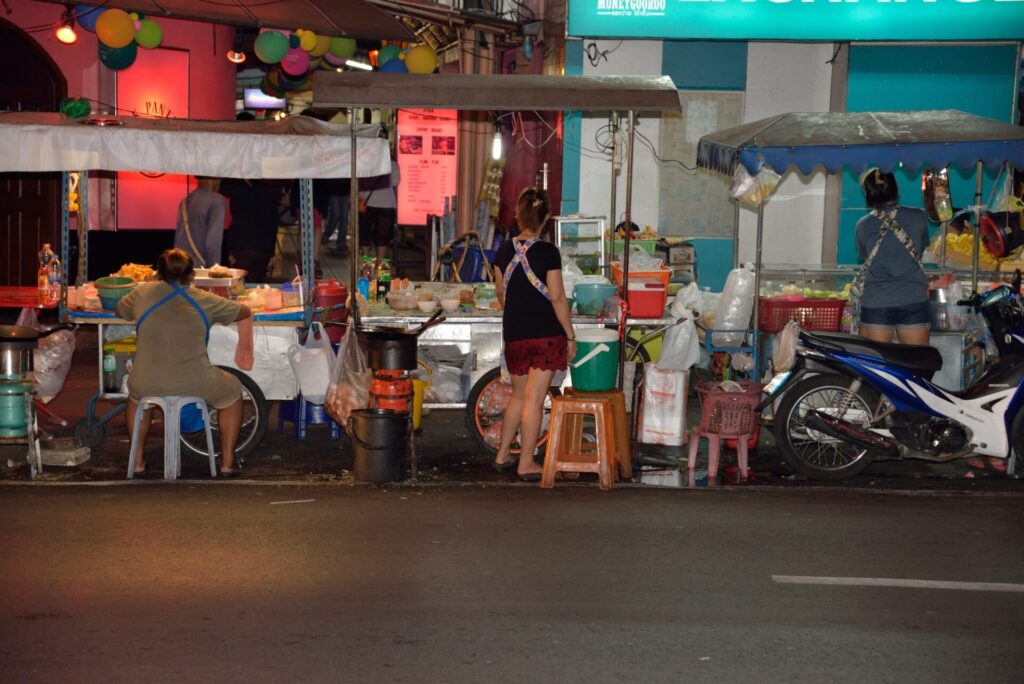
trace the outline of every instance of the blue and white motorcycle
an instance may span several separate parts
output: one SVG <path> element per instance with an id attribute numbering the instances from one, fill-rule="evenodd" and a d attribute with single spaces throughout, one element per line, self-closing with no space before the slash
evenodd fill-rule
<path id="1" fill-rule="evenodd" d="M 999 353 L 998 359 L 972 385 L 961 391 L 943 390 L 930 382 L 935 372 L 942 368 L 942 359 L 936 348 L 875 342 L 855 335 L 800 332 L 793 369 L 775 376 L 765 389 L 776 408 L 774 434 L 783 458 L 795 470 L 813 479 L 840 480 L 860 473 L 876 459 L 913 458 L 939 462 L 975 455 L 1008 459 L 1008 474 L 1023 470 L 1016 461 L 1024 457 L 1024 310 L 1020 294 L 1021 272 L 1017 271 L 1013 283 L 963 301 L 981 314 L 988 325 Z"/>

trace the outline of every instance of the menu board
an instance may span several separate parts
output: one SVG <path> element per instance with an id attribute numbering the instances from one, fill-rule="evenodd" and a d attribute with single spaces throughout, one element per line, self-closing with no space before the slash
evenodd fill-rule
<path id="1" fill-rule="evenodd" d="M 445 199 L 456 194 L 458 165 L 457 149 L 458 127 L 457 110 L 426 109 L 422 110 L 402 110 L 398 113 L 397 144 L 398 163 L 401 171 L 401 178 L 398 188 L 398 223 L 409 225 L 426 225 L 428 214 L 442 215 L 444 211 Z"/>

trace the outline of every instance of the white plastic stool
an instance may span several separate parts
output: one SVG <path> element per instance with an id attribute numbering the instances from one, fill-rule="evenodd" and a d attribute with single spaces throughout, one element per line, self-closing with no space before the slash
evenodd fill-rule
<path id="1" fill-rule="evenodd" d="M 216 477 L 217 471 L 209 411 L 205 400 L 196 396 L 146 396 L 139 400 L 133 428 L 127 477 L 132 480 L 135 471 L 137 447 L 143 411 L 154 406 L 160 407 L 164 415 L 164 480 L 176 480 L 180 475 L 180 414 L 185 405 L 198 404 L 203 416 L 211 477 Z"/>

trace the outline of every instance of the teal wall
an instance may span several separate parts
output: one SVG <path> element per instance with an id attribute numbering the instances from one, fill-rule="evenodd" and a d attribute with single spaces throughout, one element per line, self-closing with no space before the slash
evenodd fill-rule
<path id="1" fill-rule="evenodd" d="M 662 73 L 671 77 L 676 86 L 680 89 L 713 90 L 746 90 L 747 41 L 663 41 Z"/>
<path id="2" fill-rule="evenodd" d="M 955 109 L 1011 123 L 1014 99 L 1017 45 L 952 46 L 852 46 L 850 50 L 847 107 L 850 112 L 943 109 Z M 857 220 L 866 213 L 864 199 L 857 182 L 857 174 L 846 171 L 843 176 L 837 262 L 856 263 L 855 228 Z M 974 169 L 964 172 L 954 166 L 950 173 L 954 207 L 960 208 L 972 205 L 976 182 Z M 920 188 L 921 169 L 896 172 L 901 192 L 900 204 L 917 207 L 923 206 Z M 988 200 L 995 174 L 986 174 L 982 200 Z"/>
<path id="3" fill-rule="evenodd" d="M 579 212 L 580 165 L 581 135 L 581 124 L 582 118 L 580 112 L 564 112 L 563 129 L 563 154 L 561 214 L 566 215 Z M 568 40 L 566 44 L 566 55 L 565 76 L 578 76 L 583 74 L 583 40 Z"/>

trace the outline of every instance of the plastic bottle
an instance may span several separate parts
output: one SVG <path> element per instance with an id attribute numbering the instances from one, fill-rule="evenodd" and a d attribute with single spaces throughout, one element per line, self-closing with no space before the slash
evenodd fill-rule
<path id="1" fill-rule="evenodd" d="M 390 291 L 391 285 L 391 270 L 390 259 L 386 258 L 381 258 L 377 271 L 376 298 L 378 302 L 385 302 Z"/>
<path id="2" fill-rule="evenodd" d="M 37 284 L 39 295 L 42 299 L 50 299 L 50 262 L 57 257 L 52 250 L 50 243 L 44 243 L 42 248 L 38 253 L 38 261 Z"/>
<path id="3" fill-rule="evenodd" d="M 48 274 L 49 296 L 50 300 L 59 300 L 61 295 L 62 269 L 62 265 L 58 257 L 55 254 L 50 261 L 48 267 Z"/>
<path id="4" fill-rule="evenodd" d="M 117 362 L 113 346 L 105 346 L 103 351 L 102 364 L 104 390 L 108 392 L 115 392 L 119 389 L 116 376 L 117 366 Z"/>
<path id="5" fill-rule="evenodd" d="M 369 302 L 370 300 L 370 286 L 372 278 L 372 273 L 373 267 L 371 257 L 363 255 L 362 264 L 360 268 L 359 275 L 357 282 L 357 291 Z"/>

